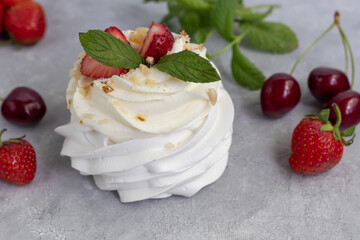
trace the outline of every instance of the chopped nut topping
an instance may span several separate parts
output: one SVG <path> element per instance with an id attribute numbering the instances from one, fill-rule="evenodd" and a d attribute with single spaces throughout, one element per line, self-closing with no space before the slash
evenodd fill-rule
<path id="1" fill-rule="evenodd" d="M 187 35 L 185 30 L 183 29 L 180 33 L 181 35 L 185 37 Z"/>
<path id="2" fill-rule="evenodd" d="M 86 118 L 91 119 L 96 115 L 89 113 L 84 113 L 86 114 L 82 114 L 82 118 Z"/>
<path id="3" fill-rule="evenodd" d="M 199 46 L 199 50 L 203 50 L 204 46 L 204 44 L 202 42 Z"/>
<path id="4" fill-rule="evenodd" d="M 165 144 L 165 148 L 169 150 L 173 149 L 175 146 L 172 142 L 167 142 L 169 143 Z"/>
<path id="5" fill-rule="evenodd" d="M 94 85 L 93 81 L 91 84 L 90 82 L 90 86 L 93 87 Z"/>
<path id="6" fill-rule="evenodd" d="M 107 119 L 103 119 L 98 122 L 102 125 L 109 123 L 109 120 Z"/>
<path id="7" fill-rule="evenodd" d="M 209 99 L 211 104 L 214 105 L 216 104 L 217 100 L 217 91 L 213 88 L 209 88 L 207 94 L 208 92 Z"/>
<path id="8" fill-rule="evenodd" d="M 155 61 L 156 60 L 152 57 L 147 57 L 146 59 L 146 63 L 148 63 L 150 65 L 154 65 Z"/>
<path id="9" fill-rule="evenodd" d="M 71 105 L 72 103 L 72 99 L 69 99 L 68 101 L 68 105 Z"/>
<path id="10" fill-rule="evenodd" d="M 102 88 L 105 93 L 110 93 L 111 92 L 115 90 L 110 86 L 103 86 Z"/>
<path id="11" fill-rule="evenodd" d="M 142 114 L 138 114 L 137 117 L 140 121 L 146 121 L 146 119 L 144 115 Z"/>
<path id="12" fill-rule="evenodd" d="M 184 45 L 183 49 L 186 50 L 192 51 L 192 45 L 189 43 L 188 43 Z"/>
<path id="13" fill-rule="evenodd" d="M 82 87 L 79 89 L 79 93 L 86 99 L 90 99 L 91 97 L 91 92 L 90 85 L 86 85 L 88 86 Z"/>
<path id="14" fill-rule="evenodd" d="M 84 121 L 80 120 L 80 124 L 83 124 L 83 122 Z"/>
<path id="15" fill-rule="evenodd" d="M 150 75 L 151 73 L 150 69 L 145 65 L 144 64 L 140 64 L 140 66 L 139 67 L 143 74 L 146 76 Z"/>

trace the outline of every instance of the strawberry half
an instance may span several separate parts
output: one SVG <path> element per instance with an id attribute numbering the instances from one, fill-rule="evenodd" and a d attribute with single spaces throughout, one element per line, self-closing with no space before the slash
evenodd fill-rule
<path id="1" fill-rule="evenodd" d="M 94 79 L 104 78 L 108 78 L 114 76 L 112 75 L 117 75 L 119 76 L 123 74 L 125 74 L 130 70 L 123 68 L 116 68 L 108 66 L 105 65 L 95 60 L 90 56 L 87 53 L 84 58 L 82 60 L 81 67 L 81 71 L 84 76 L 91 77 Z M 130 44 L 124 35 L 121 30 L 113 26 L 106 29 L 105 32 L 112 34 L 112 35 L 126 43 Z"/>
<path id="2" fill-rule="evenodd" d="M 153 57 L 155 61 L 155 63 L 159 61 L 161 57 L 165 56 L 172 48 L 175 40 L 171 32 L 166 25 L 167 24 L 160 24 L 152 23 L 144 40 L 144 42 L 140 52 L 140 55 L 145 59 L 148 57 Z"/>
<path id="3" fill-rule="evenodd" d="M 125 36 L 120 29 L 119 29 L 116 27 L 112 26 L 110 27 L 106 29 L 105 28 L 105 32 L 112 34 L 112 35 L 126 43 L 130 44 L 128 40 L 127 40 Z"/>

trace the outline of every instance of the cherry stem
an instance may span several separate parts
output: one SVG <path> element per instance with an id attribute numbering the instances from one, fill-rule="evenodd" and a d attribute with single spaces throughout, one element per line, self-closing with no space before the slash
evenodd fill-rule
<path id="1" fill-rule="evenodd" d="M 226 46 L 222 49 L 217 52 L 211 54 L 207 54 L 207 58 L 210 59 L 215 57 L 221 54 L 229 49 L 234 45 L 240 43 L 242 39 L 246 36 L 247 32 L 246 30 L 245 32 L 244 32 L 233 40 L 233 41 Z"/>
<path id="2" fill-rule="evenodd" d="M 344 48 L 345 60 L 345 73 L 348 74 L 348 70 L 349 62 L 348 64 L 349 57 L 348 48 L 345 41 L 343 37 L 342 38 L 342 43 Z"/>
<path id="3" fill-rule="evenodd" d="M 355 63 L 353 53 L 349 42 L 348 39 L 345 34 L 340 25 L 340 23 L 338 23 L 337 26 L 343 40 L 343 41 L 346 45 L 346 47 L 350 55 L 351 63 L 351 69 L 352 75 L 351 84 L 350 86 L 352 90 L 354 85 L 355 79 Z"/>
<path id="4" fill-rule="evenodd" d="M 294 75 L 293 74 L 297 66 L 300 62 L 305 56 L 317 43 L 318 42 L 325 36 L 326 36 L 329 31 L 336 25 L 335 21 L 334 23 L 332 23 L 328 29 L 324 32 L 309 46 L 302 54 L 297 60 L 290 72 L 290 75 Z"/>

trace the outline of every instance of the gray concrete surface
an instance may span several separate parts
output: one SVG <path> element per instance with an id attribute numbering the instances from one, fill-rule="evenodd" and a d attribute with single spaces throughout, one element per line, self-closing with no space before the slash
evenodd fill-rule
<path id="1" fill-rule="evenodd" d="M 326 173 L 312 177 L 305 177 L 292 173 L 287 163 L 290 152 L 291 131 L 306 113 L 316 113 L 319 106 L 309 93 L 306 84 L 307 75 L 313 68 L 322 65 L 344 68 L 343 51 L 338 33 L 335 29 L 303 61 L 294 75 L 299 81 L 302 89 L 302 100 L 295 110 L 283 118 L 271 120 L 262 116 L 259 103 L 259 91 L 252 92 L 238 86 L 232 79 L 229 65 L 231 53 L 227 52 L 214 60 L 222 73 L 224 86 L 231 94 L 236 110 L 234 139 L 227 168 L 223 176 L 215 183 L 205 188 L 192 198 L 174 197 L 163 200 L 150 200 L 127 204 L 121 204 L 116 193 L 97 190 L 92 178 L 82 176 L 70 167 L 70 160 L 59 155 L 63 139 L 54 133 L 54 128 L 67 122 L 70 116 L 65 104 L 65 91 L 69 78 L 69 71 L 82 48 L 78 40 L 78 32 L 96 28 L 103 29 L 113 24 L 123 29 L 133 29 L 139 26 L 148 26 L 153 21 L 159 21 L 166 11 L 165 4 L 142 4 L 141 0 L 127 1 L 68 0 L 64 1 L 40 0 L 46 10 L 48 25 L 46 36 L 39 44 L 19 50 L 12 46 L 2 47 L 0 51 L 0 95 L 4 96 L 16 86 L 23 85 L 37 89 L 47 103 L 48 111 L 41 123 L 33 127 L 17 127 L 0 118 L 0 126 L 8 128 L 8 136 L 19 136 L 24 133 L 36 149 L 38 157 L 38 169 L 36 178 L 29 186 L 20 187 L 0 182 L 0 239 L 198 239 L 360 239 L 360 138 L 345 151 L 343 159 L 337 167 Z M 343 27 L 351 42 L 358 67 L 360 43 L 360 18 L 358 12 L 360 2 L 353 0 L 333 0 L 323 1 L 301 0 L 273 0 L 265 2 L 280 3 L 283 9 L 275 10 L 268 20 L 285 22 L 297 33 L 300 43 L 299 48 L 290 54 L 274 55 L 243 49 L 244 53 L 269 76 L 276 72 L 289 72 L 295 60 L 308 45 L 331 23 L 334 10 L 341 10 Z M 226 43 L 215 35 L 207 45 L 210 52 L 214 52 Z M 248 4 L 264 3 L 264 0 L 244 1 Z M 355 89 L 360 89 L 360 84 L 358 76 Z"/>

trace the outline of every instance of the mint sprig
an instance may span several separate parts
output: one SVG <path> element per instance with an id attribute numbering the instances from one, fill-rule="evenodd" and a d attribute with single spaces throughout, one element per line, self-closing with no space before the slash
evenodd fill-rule
<path id="1" fill-rule="evenodd" d="M 294 32 L 288 27 L 281 23 L 275 23 L 263 21 L 275 10 L 280 7 L 278 4 L 262 4 L 251 6 L 245 6 L 242 0 L 144 0 L 144 2 L 167 2 L 168 8 L 168 14 L 163 18 L 162 22 L 167 24 L 173 32 L 178 32 L 185 29 L 188 34 L 192 35 L 192 39 L 197 43 L 205 43 L 216 29 L 221 37 L 228 42 L 227 46 L 214 53 L 209 54 L 208 57 L 210 59 L 219 55 L 231 48 L 233 49 L 232 64 L 232 73 L 235 80 L 244 87 L 254 90 L 261 88 L 265 78 L 261 71 L 244 56 L 238 46 L 243 39 L 248 40 L 254 48 L 267 52 L 278 53 L 285 53 L 290 52 L 298 46 L 298 41 Z M 246 77 L 241 74 L 246 69 Z M 252 68 L 247 70 L 248 65 Z"/>
<path id="2" fill-rule="evenodd" d="M 187 82 L 206 83 L 210 82 L 219 81 L 220 77 L 209 61 L 195 53 L 187 50 L 185 50 L 180 52 L 169 55 L 162 57 L 158 63 L 154 67 L 163 72 L 165 72 L 172 76 Z"/>
<path id="3" fill-rule="evenodd" d="M 80 42 L 87 54 L 97 61 L 111 67 L 118 68 L 136 69 L 141 64 L 145 64 L 144 58 L 128 44 L 106 32 L 99 30 L 90 30 L 86 33 L 79 33 Z M 217 81 L 219 81 L 220 77 L 215 69 L 208 60 L 191 51 L 185 50 L 180 52 L 164 56 L 160 60 L 157 64 L 152 66 L 163 72 L 167 73 L 174 77 L 187 82 L 206 83 Z"/>
<path id="4" fill-rule="evenodd" d="M 144 60 L 139 53 L 135 51 L 130 45 L 118 39 L 110 34 L 100 30 L 90 30 L 86 33 L 79 33 L 79 38 L 82 45 L 86 53 L 90 55 L 94 59 L 99 62 L 107 66 L 118 68 L 134 69 L 139 67 L 140 64 L 145 64 Z"/>

